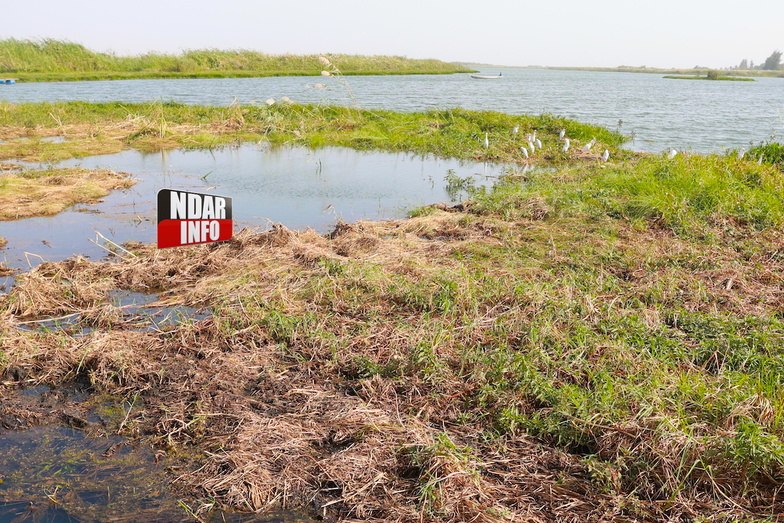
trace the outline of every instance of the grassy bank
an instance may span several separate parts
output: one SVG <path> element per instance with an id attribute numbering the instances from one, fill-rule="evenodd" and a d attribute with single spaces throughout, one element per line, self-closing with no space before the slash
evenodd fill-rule
<path id="1" fill-rule="evenodd" d="M 244 141 L 263 141 L 275 144 L 294 144 L 315 147 L 330 145 L 351 147 L 357 149 L 389 151 L 406 151 L 452 158 L 516 163 L 563 162 L 580 159 L 596 161 L 605 147 L 620 157 L 628 154 L 617 148 L 625 139 L 614 132 L 552 116 L 514 116 L 497 113 L 460 110 L 441 110 L 422 113 L 399 113 L 377 110 L 370 111 L 343 107 L 290 104 L 282 101 L 271 105 L 214 107 L 167 103 L 137 104 L 114 103 L 96 104 L 70 102 L 66 103 L 0 104 L 0 160 L 15 158 L 38 161 L 54 161 L 71 157 L 112 152 L 129 147 L 151 150 L 180 147 L 212 147 Z M 519 147 L 527 145 L 527 136 L 535 131 L 544 147 L 526 159 Z M 572 142 L 566 153 L 558 135 L 563 128 Z M 596 143 L 587 154 L 582 154 L 580 147 L 595 138 Z M 50 137 L 61 137 L 65 140 L 45 140 Z M 486 133 L 490 144 L 483 146 Z"/>
<path id="2" fill-rule="evenodd" d="M 319 55 L 272 55 L 246 50 L 193 50 L 174 55 L 152 53 L 133 57 L 125 57 L 91 51 L 77 43 L 47 39 L 37 41 L 6 39 L 0 41 L 0 76 L 12 77 L 22 81 L 56 81 L 152 78 L 203 78 L 320 75 L 323 67 L 319 60 Z M 396 56 L 368 56 L 337 54 L 325 54 L 327 58 L 339 67 L 343 75 L 430 74 L 446 74 L 470 71 L 462 67 L 432 59 L 412 59 Z"/>
<path id="3" fill-rule="evenodd" d="M 619 135 L 560 119 L 457 111 L 405 114 L 314 106 L 204 108 L 174 105 L 38 104 L 0 109 L 1 132 L 78 135 L 130 145 L 192 145 L 246 139 L 419 152 L 526 164 L 519 147 L 535 129 L 543 144 L 537 170 L 510 175 L 492 189 L 474 191 L 470 201 L 451 209 L 417 208 L 409 220 L 339 225 L 326 237 L 276 226 L 265 232 L 242 231 L 225 244 L 163 250 L 133 244 L 112 263 L 78 259 L 46 264 L 18 277 L 18 286 L 0 298 L 0 371 L 6 386 L 71 383 L 129 398 L 121 431 L 154 439 L 180 487 L 203 497 L 204 502 L 255 511 L 274 503 L 309 504 L 331 518 L 348 521 L 775 521 L 784 508 L 779 488 L 784 477 L 784 411 L 783 378 L 784 183 L 780 144 L 765 144 L 763 163 L 733 155 L 679 155 L 673 158 L 617 152 Z M 213 317 L 156 330 L 141 330 L 111 303 L 117 289 L 159 293 L 160 303 L 209 307 Z M 68 316 L 92 332 L 25 331 L 17 327 L 36 318 Z M 596 148 L 613 150 L 607 163 L 578 147 L 596 136 Z M 556 136 L 562 127 L 575 142 L 567 153 Z"/>

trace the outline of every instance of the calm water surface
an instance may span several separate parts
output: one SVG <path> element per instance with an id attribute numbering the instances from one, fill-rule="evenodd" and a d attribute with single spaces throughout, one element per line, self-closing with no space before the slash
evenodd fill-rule
<path id="1" fill-rule="evenodd" d="M 670 80 L 654 74 L 574 71 L 516 68 L 502 68 L 482 71 L 486 74 L 505 74 L 500 80 L 475 80 L 464 74 L 450 75 L 356 76 L 342 82 L 335 78 L 313 77 L 282 77 L 278 78 L 145 80 L 14 84 L 0 87 L 0 99 L 12 102 L 62 101 L 66 100 L 146 102 L 171 100 L 192 104 L 227 105 L 231 103 L 262 103 L 269 98 L 279 99 L 285 96 L 297 102 L 352 105 L 348 87 L 360 107 L 410 111 L 460 107 L 477 110 L 491 110 L 514 114 L 552 114 L 606 127 L 634 137 L 626 147 L 638 151 L 659 152 L 670 147 L 697 152 L 721 152 L 774 138 L 781 140 L 784 133 L 784 78 L 759 78 L 752 82 Z"/>
<path id="2" fill-rule="evenodd" d="M 131 173 L 138 183 L 128 190 L 116 191 L 97 204 L 76 206 L 53 217 L 41 217 L 0 223 L 0 234 L 9 241 L 7 247 L 0 250 L 0 260 L 10 267 L 23 268 L 34 266 L 43 261 L 57 261 L 76 254 L 97 258 L 107 254 L 106 250 L 93 242 L 104 244 L 98 233 L 119 244 L 131 241 L 156 242 L 156 196 L 159 189 L 166 187 L 232 196 L 235 230 L 242 226 L 268 228 L 273 221 L 295 229 L 312 228 L 324 234 L 339 221 L 351 222 L 363 219 L 379 219 L 405 216 L 407 210 L 436 202 L 450 202 L 465 195 L 449 193 L 445 178 L 449 170 L 461 177 L 473 177 L 480 183 L 493 180 L 502 173 L 503 166 L 448 160 L 405 154 L 362 152 L 344 148 L 271 148 L 265 145 L 247 144 L 215 150 L 177 150 L 146 154 L 131 149 L 115 155 L 97 156 L 64 162 L 59 165 L 104 168 Z M 0 276 L 0 288 L 5 283 Z"/>
<path id="3" fill-rule="evenodd" d="M 459 107 L 519 114 L 549 113 L 615 129 L 633 137 L 626 147 L 655 153 L 670 147 L 698 152 L 720 152 L 773 138 L 781 140 L 784 129 L 784 79 L 760 78 L 753 82 L 712 82 L 663 79 L 660 75 L 510 68 L 481 71 L 486 74 L 504 73 L 503 79 L 475 80 L 466 75 L 359 76 L 345 78 L 301 77 L 187 80 L 145 80 L 14 84 L 0 87 L 0 98 L 14 103 L 67 100 L 145 102 L 172 100 L 187 103 L 216 105 L 261 103 L 286 96 L 297 102 L 352 105 L 349 90 L 360 107 L 412 111 Z M 237 225 L 268 226 L 271 220 L 293 228 L 313 227 L 323 233 L 338 220 L 376 219 L 403 215 L 403 209 L 451 199 L 445 190 L 444 176 L 450 168 L 460 175 L 499 175 L 501 168 L 399 154 L 364 153 L 340 148 L 313 150 L 293 148 L 269 149 L 255 144 L 215 151 L 173 151 L 148 155 L 135 151 L 68 162 L 90 168 L 102 167 L 129 172 L 141 181 L 132 190 L 111 194 L 102 204 L 76 207 L 53 218 L 37 218 L 0 224 L 0 234 L 10 241 L 8 247 L 0 251 L 0 260 L 13 267 L 26 267 L 76 254 L 98 257 L 106 252 L 87 240 L 100 233 L 116 242 L 155 241 L 155 194 L 162 187 L 210 191 L 233 197 Z"/>
<path id="4" fill-rule="evenodd" d="M 86 426 L 83 430 L 57 424 L 32 426 L 23 421 L 23 416 L 11 416 L 12 431 L 0 426 L 0 462 L 3 475 L 0 482 L 0 523 L 93 523 L 104 522 L 187 523 L 197 521 L 188 514 L 180 502 L 195 508 L 200 504 L 195 500 L 181 498 L 168 488 L 173 478 L 166 471 L 166 462 L 160 463 L 150 443 L 114 435 L 103 435 L 103 427 L 131 407 L 131 402 L 118 404 L 108 398 L 104 401 L 91 400 L 90 393 L 68 389 L 51 389 L 39 386 L 8 392 L 8 398 L 23 411 L 30 407 L 32 413 L 49 411 L 69 413 Z M 211 511 L 197 520 L 212 523 L 311 523 L 317 521 L 312 514 L 302 511 L 273 510 L 263 514 L 243 514 L 218 510 Z"/>

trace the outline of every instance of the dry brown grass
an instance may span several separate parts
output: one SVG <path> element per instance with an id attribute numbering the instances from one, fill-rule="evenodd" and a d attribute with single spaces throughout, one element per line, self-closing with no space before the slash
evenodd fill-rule
<path id="1" fill-rule="evenodd" d="M 79 312 L 89 318 L 101 310 L 102 297 L 113 287 L 162 291 L 161 301 L 183 301 L 190 304 L 214 301 L 215 281 L 248 269 L 268 277 L 254 278 L 252 291 L 272 296 L 281 291 L 278 279 L 290 271 L 286 266 L 303 267 L 305 271 L 320 271 L 319 260 L 353 255 L 391 265 L 406 275 L 406 259 L 441 256 L 449 247 L 433 245 L 427 237 L 454 231 L 453 215 L 443 214 L 434 219 L 342 226 L 332 240 L 310 232 L 294 233 L 279 226 L 262 235 L 244 231 L 224 245 L 192 249 L 157 250 L 138 245 L 137 256 L 120 263 L 96 263 L 81 258 L 46 264 L 22 276 L 11 294 L 2 298 L 2 350 L 16 368 L 26 369 L 26 380 L 55 384 L 76 380 L 90 383 L 97 391 L 144 395 L 145 411 L 129 421 L 125 429 L 156 435 L 160 445 L 196 444 L 210 452 L 197 471 L 181 476 L 180 483 L 201 490 L 232 507 L 256 511 L 274 504 L 317 506 L 326 514 L 347 521 L 418 521 L 431 519 L 461 521 L 543 521 L 532 509 L 513 496 L 508 485 L 510 456 L 496 457 L 498 462 L 467 461 L 434 450 L 434 439 L 443 429 L 412 414 L 407 406 L 397 403 L 395 390 L 378 377 L 361 383 L 359 394 L 346 387 L 342 378 L 327 380 L 329 369 L 314 367 L 318 360 L 296 362 L 275 343 L 270 333 L 253 323 L 228 331 L 214 320 L 188 324 L 162 334 L 136 332 L 117 325 L 77 338 L 56 334 L 17 331 L 15 324 L 30 318 Z M 434 489 L 433 499 L 423 503 L 421 487 L 429 482 Z M 474 240 L 485 233 L 468 230 L 459 234 L 465 241 Z M 555 483 L 556 475 L 547 472 L 540 477 Z M 537 453 L 553 452 L 528 443 Z M 312 358 L 324 359 L 325 354 L 312 354 Z M 366 340 L 375 346 L 384 340 Z"/>
<path id="2" fill-rule="evenodd" d="M 118 173 L 108 170 L 89 170 L 78 168 L 66 168 L 47 171 L 29 171 L 18 173 L 0 173 L 0 220 L 12 220 L 38 216 L 52 216 L 70 206 L 79 203 L 92 203 L 105 196 L 111 191 L 128 188 L 135 182 L 125 173 Z"/>
<path id="3" fill-rule="evenodd" d="M 388 377 L 363 375 L 357 365 L 364 357 L 382 367 L 406 367 L 408 355 L 428 330 L 429 315 L 393 289 L 401 281 L 430 281 L 446 269 L 464 267 L 459 254 L 525 240 L 525 234 L 539 235 L 550 226 L 538 219 L 513 223 L 456 212 L 436 212 L 429 216 L 402 221 L 341 225 L 329 236 L 290 231 L 280 226 L 261 233 L 244 230 L 224 244 L 162 250 L 142 245 L 127 246 L 135 253 L 120 260 L 99 263 L 80 258 L 43 265 L 19 277 L 16 288 L 0 300 L 0 350 L 6 357 L 4 381 L 57 384 L 79 380 L 99 391 L 142 397 L 144 406 L 123 421 L 123 432 L 152 436 L 157 444 L 176 453 L 194 445 L 205 457 L 193 460 L 175 484 L 241 510 L 257 511 L 274 505 L 314 507 L 330 519 L 345 521 L 659 521 L 706 516 L 716 519 L 748 516 L 751 512 L 716 493 L 725 491 L 762 511 L 765 505 L 781 506 L 766 490 L 756 498 L 732 491 L 740 483 L 727 474 L 727 485 L 718 488 L 706 474 L 670 501 L 644 489 L 678 490 L 676 469 L 682 454 L 702 451 L 685 438 L 652 438 L 651 418 L 597 430 L 597 454 L 609 463 L 628 455 L 659 456 L 658 465 L 635 478 L 621 478 L 613 467 L 602 469 L 604 488 L 597 488 L 596 475 L 578 455 L 514 432 L 493 437 L 476 418 L 493 405 L 473 405 L 474 383 L 414 372 Z M 719 288 L 713 305 L 731 310 L 763 308 L 763 300 L 780 300 L 778 264 L 752 274 L 732 248 L 703 253 L 713 261 L 713 268 L 682 277 Z M 214 318 L 143 333 L 122 322 L 105 297 L 112 288 L 159 293 L 159 303 L 214 307 Z M 641 264 L 627 267 L 623 279 L 644 290 L 659 280 L 643 262 L 647 256 L 692 256 L 698 248 L 651 231 L 622 230 L 623 243 Z M 482 338 L 499 318 L 507 318 L 511 305 L 500 302 L 479 308 L 476 322 L 453 329 L 453 339 L 434 348 L 440 361 L 459 367 L 458 347 L 472 338 Z M 97 330 L 78 338 L 55 332 L 23 332 L 16 327 L 24 320 L 77 313 Z M 313 318 L 309 327 L 285 332 L 285 318 L 274 324 L 271 310 Z M 599 347 L 624 369 L 635 356 Z M 528 321 L 537 306 L 533 296 L 528 309 L 518 304 L 519 321 Z M 555 278 L 549 271 L 530 269 L 526 277 L 547 282 Z M 514 270 L 500 262 L 485 269 L 500 277 Z M 459 422 L 464 408 L 478 416 L 472 421 Z M 585 378 L 563 371 L 562 380 L 576 382 Z M 369 279 L 351 267 L 377 272 Z M 649 319 L 653 326 L 662 321 L 653 309 Z M 761 403 L 747 406 L 748 413 L 765 408 Z M 707 307 L 698 296 L 690 304 Z M 552 257 L 564 256 L 552 246 Z M 11 376 L 8 369 L 25 369 Z"/>
<path id="4" fill-rule="evenodd" d="M 11 160 L 31 162 L 52 162 L 77 157 L 118 153 L 127 148 L 131 142 L 135 148 L 142 150 L 157 150 L 183 147 L 183 140 L 187 142 L 189 137 L 204 132 L 223 134 L 237 131 L 236 127 L 218 127 L 211 125 L 177 124 L 152 116 L 129 115 L 124 119 L 107 121 L 99 123 L 89 123 L 85 122 L 52 126 L 24 127 L 0 126 L 0 160 Z M 8 170 L 16 167 L 11 163 L 2 163 L 2 170 Z"/>

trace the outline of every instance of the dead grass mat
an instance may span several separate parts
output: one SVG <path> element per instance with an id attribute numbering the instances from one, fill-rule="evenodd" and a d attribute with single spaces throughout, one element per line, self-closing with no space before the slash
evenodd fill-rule
<path id="1" fill-rule="evenodd" d="M 707 516 L 718 522 L 752 514 L 733 500 L 706 496 L 655 502 L 636 501 L 597 489 L 580 457 L 527 438 L 510 436 L 487 440 L 480 427 L 454 423 L 454 401 L 471 392 L 469 383 L 444 383 L 439 394 L 431 394 L 433 385 L 416 376 L 404 381 L 351 376 L 348 359 L 309 339 L 280 339 L 269 325 L 254 320 L 237 296 L 258 295 L 260 307 L 284 304 L 292 310 L 323 311 L 317 290 L 305 301 L 294 298 L 292 289 L 305 289 L 308 274 L 321 274 L 348 260 L 376 264 L 393 276 L 420 278 L 458 261 L 450 255 L 460 244 L 500 245 L 504 227 L 538 227 L 537 223 L 501 224 L 493 220 L 462 222 L 460 213 L 440 213 L 420 219 L 340 226 L 326 238 L 309 231 L 296 233 L 279 226 L 262 233 L 243 231 L 225 244 L 159 251 L 150 246 L 135 245 L 116 262 L 94 262 L 79 258 L 44 265 L 20 277 L 12 293 L 0 297 L 0 343 L 6 385 L 84 383 L 101 392 L 143 397 L 143 406 L 122 421 L 123 432 L 153 435 L 159 445 L 187 457 L 190 469 L 178 475 L 174 484 L 232 507 L 256 512 L 272 505 L 315 507 L 329 519 L 347 521 L 662 521 Z M 156 332 L 139 332 L 114 322 L 105 294 L 117 288 L 159 293 L 160 303 L 216 306 L 222 311 L 217 317 Z M 389 353 L 391 362 L 406 334 L 391 330 L 370 335 L 358 329 L 363 319 L 346 315 L 340 328 L 349 351 L 372 354 Z M 82 313 L 97 329 L 79 337 L 53 332 L 22 332 L 17 324 L 32 318 Z M 733 273 L 720 269 L 697 275 L 728 292 L 728 306 L 759 307 L 759 282 L 737 278 L 743 285 L 727 285 Z M 633 426 L 615 433 L 617 438 L 638 438 Z M 414 322 L 422 321 L 416 312 L 399 309 Z M 607 440 L 608 449 L 619 443 Z"/>
<path id="2" fill-rule="evenodd" d="M 0 173 L 0 187 L 4 188 L 0 193 L 0 221 L 21 219 L 37 216 L 51 216 L 57 214 L 69 206 L 79 203 L 93 203 L 113 190 L 128 188 L 135 183 L 127 173 L 119 173 L 105 169 L 91 170 L 76 168 L 57 169 L 52 175 L 36 176 L 27 176 L 17 173 Z"/>

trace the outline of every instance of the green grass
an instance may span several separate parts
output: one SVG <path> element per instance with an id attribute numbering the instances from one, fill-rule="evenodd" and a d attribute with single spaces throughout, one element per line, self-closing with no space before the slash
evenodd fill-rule
<path id="1" fill-rule="evenodd" d="M 525 135 L 536 130 L 544 146 L 531 161 L 568 162 L 580 145 L 596 137 L 595 152 L 608 147 L 618 159 L 631 155 L 617 147 L 625 141 L 623 136 L 600 127 L 582 124 L 550 115 L 533 116 L 471 111 L 459 109 L 406 113 L 332 106 L 278 103 L 222 107 L 198 106 L 167 102 L 147 104 L 108 103 L 94 104 L 82 102 L 14 104 L 0 102 L 0 133 L 13 131 L 34 136 L 59 134 L 80 139 L 97 150 L 108 142 L 120 140 L 127 146 L 152 149 L 166 147 L 207 147 L 240 141 L 267 141 L 273 144 L 297 144 L 311 147 L 342 146 L 363 150 L 404 151 L 471 160 L 521 163 L 525 160 L 520 150 Z M 56 155 L 78 154 L 71 144 L 34 141 L 36 154 Z M 32 143 L 8 141 L 0 145 L 0 158 L 25 157 Z M 574 144 L 569 154 L 563 153 L 557 135 L 564 128 Z M 489 136 L 490 147 L 484 148 L 485 132 Z"/>
<path id="2" fill-rule="evenodd" d="M 483 208 L 508 215 L 529 211 L 514 202 L 540 196 L 555 214 L 583 213 L 589 216 L 609 215 L 646 227 L 653 225 L 681 232 L 704 229 L 705 223 L 729 227 L 750 227 L 758 230 L 781 225 L 784 220 L 784 185 L 779 171 L 750 160 L 738 160 L 736 156 L 694 155 L 670 159 L 654 156 L 609 165 L 601 169 L 589 165 L 565 167 L 556 177 L 549 173 L 532 174 L 523 191 L 517 186 L 498 186 L 489 198 L 482 194 L 477 195 Z"/>
<path id="3" fill-rule="evenodd" d="M 211 49 L 186 51 L 179 55 L 151 53 L 139 56 L 127 57 L 91 51 L 77 43 L 52 39 L 32 40 L 0 39 L 0 75 L 14 77 L 21 81 L 61 81 L 148 78 L 203 78 L 320 75 L 323 68 L 317 55 L 273 55 L 247 50 L 223 50 Z M 328 59 L 338 67 L 343 75 L 430 74 L 445 74 L 470 71 L 462 67 L 433 59 L 412 59 L 396 56 L 369 56 L 338 54 L 324 54 Z"/>
<path id="4" fill-rule="evenodd" d="M 766 142 L 745 155 L 635 155 L 618 149 L 620 134 L 547 115 L 535 117 L 457 110 L 407 114 L 313 105 L 207 107 L 166 104 L 0 104 L 0 129 L 28 129 L 32 132 L 114 128 L 121 122 L 137 122 L 123 139 L 130 147 L 162 142 L 194 146 L 246 139 L 313 146 L 340 145 L 362 149 L 419 152 L 459 158 L 524 163 L 518 149 L 523 135 L 537 129 L 544 168 L 504 179 L 490 189 L 474 188 L 453 175 L 447 183 L 471 192 L 472 202 L 462 212 L 419 208 L 408 221 L 348 226 L 328 238 L 277 231 L 204 248 L 163 252 L 142 248 L 128 264 L 73 264 L 19 277 L 23 289 L 0 301 L 7 313 L 43 305 L 26 294 L 50 286 L 69 293 L 105 270 L 120 282 L 137 281 L 141 288 L 164 285 L 171 295 L 212 306 L 213 320 L 161 335 L 164 345 L 136 355 L 144 372 L 128 372 L 122 390 L 153 396 L 167 381 L 144 373 L 166 361 L 168 373 L 187 350 L 206 360 L 185 362 L 187 380 L 171 380 L 172 386 L 210 387 L 211 395 L 162 393 L 167 406 L 176 399 L 186 411 L 253 417 L 242 410 L 269 413 L 253 383 L 280 386 L 288 419 L 317 416 L 312 405 L 321 391 L 338 405 L 372 405 L 374 419 L 398 419 L 400 424 L 340 426 L 332 417 L 320 418 L 336 436 L 352 431 L 349 445 L 336 448 L 322 440 L 303 450 L 316 473 L 300 481 L 326 496 L 339 485 L 352 501 L 334 504 L 344 517 L 357 517 L 355 499 L 383 497 L 389 504 L 372 515 L 384 520 L 414 505 L 424 521 L 464 521 L 486 515 L 483 507 L 520 517 L 531 506 L 554 513 L 568 505 L 543 493 L 567 493 L 574 507 L 589 505 L 594 515 L 642 520 L 713 519 L 763 521 L 782 511 L 778 490 L 784 473 L 784 322 L 782 311 L 784 192 L 781 144 Z M 62 338 L 50 349 L 36 345 L 35 356 L 20 352 L 21 341 L 5 336 L 8 364 L 40 365 L 42 375 L 55 377 L 69 347 L 83 355 L 85 343 Z M 326 482 L 322 465 L 356 450 L 382 473 L 383 488 L 368 493 L 332 469 Z M 577 146 L 592 139 L 614 151 L 608 163 L 563 154 L 556 134 L 564 128 Z M 118 363 L 111 358 L 115 343 L 98 346 L 90 378 L 105 388 Z M 555 473 L 529 480 L 514 467 L 536 463 Z M 286 441 L 311 441 L 319 423 L 311 422 Z M 169 444 L 198 445 L 201 437 L 167 433 Z M 150 409 L 148 431 L 160 430 L 161 422 Z M 238 451 L 233 462 L 240 470 L 249 456 Z M 383 466 L 373 463 L 373 456 L 387 456 Z M 518 512 L 518 499 L 533 500 Z"/>

